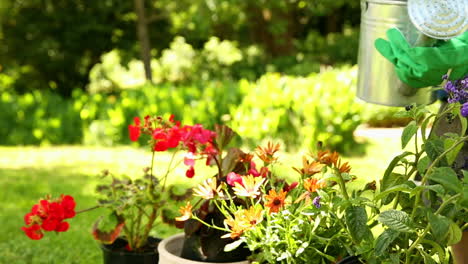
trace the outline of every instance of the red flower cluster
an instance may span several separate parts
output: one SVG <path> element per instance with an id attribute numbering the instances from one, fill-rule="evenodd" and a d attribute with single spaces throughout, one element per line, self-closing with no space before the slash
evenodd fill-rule
<path id="1" fill-rule="evenodd" d="M 144 119 L 144 126 L 141 125 L 141 121 L 139 117 L 134 117 L 134 125 L 128 125 L 129 133 L 131 141 L 137 141 L 142 134 L 147 134 L 151 136 L 151 143 L 153 151 L 161 152 L 181 146 L 187 149 L 188 153 L 185 158 L 184 162 L 189 168 L 186 173 L 187 177 L 192 178 L 194 175 L 194 169 L 195 157 L 198 153 L 207 157 L 207 163 L 209 163 L 212 157 L 217 154 L 217 150 L 214 147 L 212 142 L 216 135 L 212 130 L 204 129 L 202 125 L 198 124 L 191 126 L 186 125 L 182 127 L 179 121 L 175 121 L 172 114 L 167 122 L 160 117 L 154 118 L 147 116 Z"/>
<path id="2" fill-rule="evenodd" d="M 75 206 L 76 204 L 73 197 L 68 195 L 61 195 L 60 199 L 50 200 L 52 199 L 40 200 L 38 204 L 37 204 L 32 207 L 31 211 L 24 216 L 24 221 L 27 226 L 21 228 L 30 239 L 37 240 L 41 239 L 43 236 L 42 230 L 47 231 L 66 232 L 69 227 L 69 223 L 62 220 L 75 217 Z"/>

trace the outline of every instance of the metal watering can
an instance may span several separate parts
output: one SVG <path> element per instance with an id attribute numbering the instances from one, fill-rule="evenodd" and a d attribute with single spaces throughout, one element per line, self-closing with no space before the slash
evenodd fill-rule
<path id="1" fill-rule="evenodd" d="M 359 70 L 358 77 L 357 96 L 367 102 L 390 106 L 405 106 L 412 103 L 427 104 L 434 102 L 436 98 L 435 94 L 424 88 L 414 89 L 401 82 L 395 72 L 393 65 L 382 56 L 374 47 L 374 43 L 377 38 L 386 38 L 386 31 L 391 28 L 396 27 L 404 34 L 410 44 L 414 46 L 428 46 L 436 39 L 449 39 L 463 33 L 468 28 L 468 14 L 464 8 L 457 14 L 447 12 L 460 6 L 464 7 L 468 6 L 468 0 L 361 0 L 361 28 L 358 60 Z"/>

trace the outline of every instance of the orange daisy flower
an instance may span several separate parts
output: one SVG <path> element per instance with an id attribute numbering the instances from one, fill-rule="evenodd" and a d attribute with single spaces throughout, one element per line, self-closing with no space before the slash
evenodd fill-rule
<path id="1" fill-rule="evenodd" d="M 237 196 L 249 197 L 254 198 L 261 194 L 259 189 L 265 180 L 265 178 L 261 177 L 255 177 L 251 175 L 250 175 L 242 177 L 243 186 L 237 182 L 233 183 L 236 185 L 232 188 Z"/>
<path id="2" fill-rule="evenodd" d="M 325 164 L 320 164 L 322 163 L 315 161 L 311 162 L 306 158 L 308 157 L 303 156 L 303 168 L 299 169 L 298 168 L 294 168 L 294 170 L 295 170 L 301 174 L 301 175 L 312 176 L 322 171 L 323 167 L 325 167 Z"/>
<path id="3" fill-rule="evenodd" d="M 259 207 L 255 207 L 251 206 L 248 210 L 242 209 L 234 213 L 234 218 L 230 217 L 230 218 L 225 219 L 224 223 L 230 227 L 231 233 L 226 234 L 221 237 L 223 238 L 227 238 L 229 237 L 233 239 L 237 238 L 241 235 L 246 231 L 258 224 L 263 220 L 263 215 L 264 211 Z"/>
<path id="4" fill-rule="evenodd" d="M 186 205 L 187 206 L 184 206 L 180 207 L 179 212 L 183 215 L 175 218 L 176 221 L 180 221 L 182 222 L 187 220 L 191 218 L 192 216 L 192 204 L 191 206 L 190 201 L 188 201 Z"/>
<path id="5" fill-rule="evenodd" d="M 277 213 L 285 204 L 285 199 L 287 194 L 288 193 L 282 190 L 278 193 L 277 194 L 275 189 L 271 189 L 268 194 L 265 197 L 267 201 L 265 205 L 265 206 L 269 208 L 269 212 L 272 213 L 272 212 Z"/>
<path id="6" fill-rule="evenodd" d="M 262 147 L 258 146 L 256 150 L 256 153 L 259 158 L 263 161 L 268 164 L 275 162 L 277 159 L 277 157 L 274 157 L 274 155 L 280 148 L 280 144 L 273 144 L 272 142 L 268 142 L 267 146 L 266 147 Z"/>
<path id="7" fill-rule="evenodd" d="M 325 151 L 318 151 L 317 156 L 316 158 L 318 162 L 328 165 L 335 164 L 336 167 L 336 163 L 339 157 L 339 155 L 337 152 L 333 152 L 333 153 L 327 150 Z"/>
<path id="8" fill-rule="evenodd" d="M 308 192 L 312 193 L 317 191 L 317 190 L 322 188 L 326 186 L 326 182 L 315 178 L 309 178 L 304 180 L 304 187 Z"/>
<path id="9" fill-rule="evenodd" d="M 347 163 L 349 162 L 346 162 L 342 164 L 341 165 L 341 160 L 339 160 L 337 165 L 336 166 L 340 172 L 341 173 L 349 173 L 351 169 L 351 166 Z"/>
<path id="10" fill-rule="evenodd" d="M 239 237 L 243 234 L 244 231 L 248 229 L 250 225 L 248 223 L 244 217 L 244 209 L 243 209 L 234 213 L 234 218 L 230 217 L 224 220 L 225 225 L 229 226 L 229 228 L 231 232 L 220 237 L 222 238 L 229 238 L 235 239 Z"/>

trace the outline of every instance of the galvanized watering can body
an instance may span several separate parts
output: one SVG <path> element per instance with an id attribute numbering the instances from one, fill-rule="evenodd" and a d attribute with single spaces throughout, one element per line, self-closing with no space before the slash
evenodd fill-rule
<path id="1" fill-rule="evenodd" d="M 386 31 L 391 28 L 395 27 L 405 34 L 408 42 L 412 44 L 416 42 L 421 34 L 412 24 L 408 15 L 407 0 L 361 0 L 361 23 L 360 40 L 358 60 L 359 67 L 357 96 L 365 101 L 372 103 L 390 106 L 405 106 L 412 103 L 425 104 L 432 103 L 435 99 L 435 94 L 424 88 L 418 89 L 407 88 L 405 84 L 401 82 L 396 73 L 392 64 L 383 57 L 374 47 L 374 43 L 377 38 L 386 38 Z M 408 93 L 404 90 L 413 90 L 413 92 Z"/>

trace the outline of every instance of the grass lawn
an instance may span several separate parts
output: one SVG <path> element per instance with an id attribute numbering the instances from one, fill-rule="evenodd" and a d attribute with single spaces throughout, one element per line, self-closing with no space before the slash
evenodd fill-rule
<path id="1" fill-rule="evenodd" d="M 38 200 L 46 194 L 57 196 L 63 193 L 73 195 L 77 202 L 77 211 L 94 205 L 94 187 L 98 181 L 96 175 L 104 169 L 108 169 L 115 173 L 124 173 L 129 175 L 139 173 L 143 167 L 148 166 L 151 157 L 148 152 L 130 147 L 102 148 L 78 147 L 68 147 L 0 147 L 0 199 L 2 206 L 0 217 L 2 228 L 0 232 L 0 263 L 101 263 L 101 252 L 98 245 L 93 239 L 90 233 L 91 226 L 100 214 L 99 209 L 78 216 L 70 221 L 71 227 L 68 231 L 59 235 L 47 232 L 41 241 L 31 241 L 23 233 L 20 228 L 24 225 L 23 217 Z M 360 178 L 355 184 L 361 184 L 379 178 L 391 157 L 395 155 L 399 149 L 399 137 L 391 136 L 371 140 L 365 156 L 357 156 L 345 157 L 344 161 L 349 161 L 353 168 L 352 172 Z M 295 174 L 287 167 L 300 164 L 301 159 L 299 155 L 283 154 L 283 165 L 279 168 L 282 173 Z M 174 228 L 161 224 L 156 227 L 155 233 L 160 237 L 165 237 L 181 231 Z M 213 175 L 209 171 L 197 170 L 198 174 L 190 181 L 197 182 L 203 178 L 201 175 Z M 173 180 L 186 181 L 182 167 L 180 171 L 175 171 L 181 177 L 173 177 Z M 170 159 L 169 155 L 158 156 L 158 162 L 162 163 Z"/>

